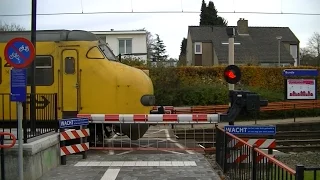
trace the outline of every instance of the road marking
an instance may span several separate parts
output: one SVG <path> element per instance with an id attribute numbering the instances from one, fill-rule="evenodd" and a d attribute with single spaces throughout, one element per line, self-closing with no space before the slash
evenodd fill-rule
<path id="1" fill-rule="evenodd" d="M 120 171 L 120 170 L 118 167 L 117 169 L 109 168 L 104 174 L 102 178 L 100 179 L 103 180 L 115 180 L 117 177 Z"/>
<path id="2" fill-rule="evenodd" d="M 127 154 L 131 152 L 133 152 L 133 150 L 129 150 L 131 151 L 127 151 L 117 154 L 118 155 L 122 155 Z"/>
<path id="3" fill-rule="evenodd" d="M 73 166 L 84 166 L 89 167 L 98 166 L 103 166 L 122 167 L 129 167 L 127 166 L 133 167 L 137 167 L 137 166 L 141 167 L 154 166 L 152 167 L 167 166 L 174 166 L 178 167 L 187 166 L 197 166 L 196 162 L 194 161 L 99 161 L 85 162 L 81 161 L 83 162 L 79 162 Z"/>
<path id="4" fill-rule="evenodd" d="M 114 155 L 114 153 L 115 155 L 114 150 L 109 150 L 109 154 L 108 152 L 109 155 Z"/>
<path id="5" fill-rule="evenodd" d="M 170 142 L 174 142 L 175 141 L 171 139 L 169 133 L 168 129 L 165 129 L 165 132 L 167 140 L 172 141 Z M 184 145 L 183 147 L 180 143 L 176 142 L 174 144 L 181 149 L 185 148 L 184 147 Z M 189 150 L 185 150 L 186 152 L 190 154 L 194 154 L 194 152 Z"/>
<path id="6" fill-rule="evenodd" d="M 116 134 L 114 135 L 113 136 L 113 137 L 109 139 L 107 139 L 108 145 L 109 147 L 113 147 L 112 143 L 113 145 L 112 140 L 114 140 L 119 136 Z M 109 155 L 114 155 L 114 153 L 115 155 L 114 150 L 109 150 Z"/>
<path id="7" fill-rule="evenodd" d="M 162 151 L 171 153 L 176 154 L 185 154 L 183 153 L 174 151 L 166 150 L 160 150 Z"/>

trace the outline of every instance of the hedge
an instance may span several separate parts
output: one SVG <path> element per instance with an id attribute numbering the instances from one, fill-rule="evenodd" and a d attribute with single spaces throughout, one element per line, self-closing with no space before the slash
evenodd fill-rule
<path id="1" fill-rule="evenodd" d="M 141 69 L 148 69 L 149 73 L 154 85 L 156 100 L 157 98 L 157 105 L 189 106 L 194 105 L 207 105 L 228 104 L 228 85 L 223 78 L 223 72 L 226 66 L 200 67 L 189 66 L 187 67 L 153 68 L 137 67 Z M 284 78 L 282 75 L 282 71 L 289 68 L 246 66 L 240 66 L 242 75 L 240 84 L 235 87 L 237 89 L 247 89 L 259 93 L 262 97 L 267 99 L 271 102 L 284 100 Z M 295 67 L 295 69 L 311 69 L 315 67 Z"/>

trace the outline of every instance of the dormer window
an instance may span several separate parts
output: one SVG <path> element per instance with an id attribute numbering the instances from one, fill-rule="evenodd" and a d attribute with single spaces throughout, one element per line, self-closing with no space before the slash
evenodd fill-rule
<path id="1" fill-rule="evenodd" d="M 195 42 L 195 43 L 194 46 L 195 44 L 194 50 L 195 48 L 194 52 L 195 50 L 195 54 L 202 54 L 202 43 L 200 42 Z"/>

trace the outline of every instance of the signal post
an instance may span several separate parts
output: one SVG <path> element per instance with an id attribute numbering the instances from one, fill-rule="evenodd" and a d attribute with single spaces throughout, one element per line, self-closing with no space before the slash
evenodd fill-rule
<path id="1" fill-rule="evenodd" d="M 235 32 L 235 28 L 231 28 L 227 27 L 226 31 L 229 38 L 228 41 L 228 64 L 230 65 L 234 65 L 234 40 Z M 235 89 L 235 85 L 229 83 L 229 91 Z M 229 122 L 229 125 L 234 125 L 234 122 Z M 231 107 L 231 103 L 229 103 L 229 107 Z"/>

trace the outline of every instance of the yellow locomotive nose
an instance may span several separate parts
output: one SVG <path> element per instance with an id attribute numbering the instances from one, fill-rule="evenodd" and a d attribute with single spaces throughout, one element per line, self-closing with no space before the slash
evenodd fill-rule
<path id="1" fill-rule="evenodd" d="M 121 93 L 121 98 L 118 98 L 117 104 L 119 109 L 124 110 L 118 114 L 149 114 L 155 104 L 155 98 L 153 88 L 153 84 L 150 78 L 146 73 L 139 69 L 128 66 L 123 64 L 118 63 L 114 65 L 116 65 L 121 73 L 117 73 L 117 92 L 120 96 Z M 149 124 L 115 124 L 122 132 L 128 136 L 133 140 L 136 140 L 140 138 L 145 134 L 149 127 Z"/>
<path id="2" fill-rule="evenodd" d="M 122 95 L 122 97 L 118 99 L 117 104 L 120 106 L 126 107 L 122 113 L 131 114 L 148 114 L 152 108 L 155 103 L 153 84 L 150 78 L 146 73 L 139 69 L 135 68 L 119 63 L 116 64 L 118 70 L 121 71 L 117 75 L 117 93 Z"/>

